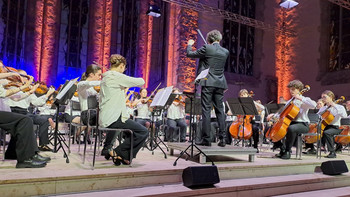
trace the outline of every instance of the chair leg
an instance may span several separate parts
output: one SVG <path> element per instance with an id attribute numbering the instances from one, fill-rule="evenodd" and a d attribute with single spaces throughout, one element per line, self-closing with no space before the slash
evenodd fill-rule
<path id="1" fill-rule="evenodd" d="M 302 139 L 301 135 L 298 135 L 297 138 L 296 154 L 296 158 L 299 159 L 301 159 L 302 145 Z"/>

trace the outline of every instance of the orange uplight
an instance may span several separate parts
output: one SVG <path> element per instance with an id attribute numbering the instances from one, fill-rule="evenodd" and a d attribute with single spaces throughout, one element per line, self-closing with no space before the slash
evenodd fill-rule
<path id="1" fill-rule="evenodd" d="M 40 80 L 40 74 L 39 72 L 41 68 L 41 56 L 42 42 L 43 20 L 44 2 L 42 1 L 36 1 L 35 18 L 35 27 L 34 40 L 33 61 L 35 68 L 35 72 L 33 73 L 33 77 Z"/>
<path id="2" fill-rule="evenodd" d="M 183 91 L 190 92 L 194 91 L 194 86 L 193 82 L 196 76 L 196 59 L 191 59 L 186 56 L 187 40 L 190 39 L 197 40 L 197 33 L 196 29 L 198 28 L 198 12 L 188 9 L 182 9 L 182 13 L 180 19 L 180 32 L 181 32 L 179 36 L 181 41 L 181 53 L 179 54 L 178 73 L 177 86 L 183 89 Z"/>
<path id="3" fill-rule="evenodd" d="M 151 63 L 152 45 L 152 40 L 153 22 L 153 18 L 152 16 L 148 16 L 147 40 L 147 45 L 146 62 L 145 75 L 144 74 L 145 84 L 145 88 L 148 88 L 149 84 L 149 76 L 151 67 Z"/>
<path id="4" fill-rule="evenodd" d="M 297 41 L 295 37 L 292 37 L 282 33 L 277 33 L 275 40 L 275 59 L 276 57 L 275 64 L 277 81 L 278 91 L 278 98 L 282 96 L 282 97 L 286 99 L 290 98 L 289 90 L 287 86 L 289 82 L 294 79 L 295 64 L 294 60 L 296 55 L 295 50 L 295 46 Z M 296 25 L 295 21 L 296 15 L 295 9 L 277 8 L 275 14 L 278 28 L 282 29 L 284 28 L 293 29 Z M 275 1 L 279 4 L 279 0 Z"/>
<path id="5" fill-rule="evenodd" d="M 94 20 L 91 24 L 92 27 L 90 28 L 92 44 L 91 53 L 92 57 L 90 57 L 92 61 L 96 61 L 98 64 L 102 65 L 102 72 L 104 72 L 108 69 L 110 54 L 111 39 L 112 13 L 113 4 L 112 0 L 95 0 L 94 3 L 94 9 L 93 16 L 90 20 Z"/>

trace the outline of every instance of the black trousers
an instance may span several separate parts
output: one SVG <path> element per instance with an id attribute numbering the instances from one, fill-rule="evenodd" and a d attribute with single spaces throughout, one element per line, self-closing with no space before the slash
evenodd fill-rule
<path id="1" fill-rule="evenodd" d="M 170 141 L 175 141 L 173 142 L 179 141 L 179 134 L 180 136 L 180 141 L 185 141 L 186 139 L 186 130 L 187 126 L 185 120 L 186 119 L 169 119 L 168 117 L 167 121 L 168 129 L 167 135 L 167 139 Z M 177 133 L 177 132 L 176 128 L 179 127 L 180 129 L 180 133 Z"/>
<path id="2" fill-rule="evenodd" d="M 257 122 L 252 121 L 252 129 L 253 135 L 252 133 L 253 143 L 253 147 L 256 148 L 258 147 L 259 139 L 259 132 L 261 129 L 262 128 L 260 123 L 255 123 Z"/>
<path id="3" fill-rule="evenodd" d="M 211 117 L 210 113 L 212 109 L 212 107 L 214 107 L 216 116 L 218 122 L 219 130 L 219 139 L 223 141 L 226 137 L 225 126 L 225 118 L 223 102 L 224 93 L 224 89 L 213 87 L 207 87 L 203 86 L 202 89 L 201 94 L 202 116 L 202 139 L 203 141 L 210 142 L 211 138 L 210 131 L 211 133 L 211 129 L 210 125 L 211 121 Z"/>
<path id="4" fill-rule="evenodd" d="M 331 125 L 327 125 L 329 126 L 326 126 L 323 133 L 323 137 L 326 143 L 328 151 L 330 152 L 334 152 L 335 151 L 334 144 L 334 135 L 337 135 L 341 133 L 341 131 L 337 126 Z"/>
<path id="5" fill-rule="evenodd" d="M 135 158 L 139 150 L 143 147 L 144 143 L 147 138 L 149 134 L 149 132 L 147 128 L 136 122 L 130 119 L 126 120 L 125 124 L 122 122 L 120 116 L 119 119 L 115 122 L 111 124 L 108 128 L 129 129 L 133 131 L 133 157 Z M 124 159 L 130 160 L 130 136 L 127 136 L 122 144 L 119 145 L 114 151 Z"/>
<path id="6" fill-rule="evenodd" d="M 17 107 L 11 107 L 11 110 L 12 112 L 21 114 L 26 115 L 32 119 L 34 124 L 40 125 L 39 126 L 39 145 L 47 145 L 49 144 L 48 131 L 49 126 L 49 122 L 48 120 L 49 116 L 43 116 L 35 114 L 29 113 L 27 109 L 25 109 Z"/>
<path id="7" fill-rule="evenodd" d="M 297 137 L 297 135 L 304 133 L 306 133 L 309 131 L 309 127 L 307 123 L 305 122 L 298 122 L 292 121 L 287 130 L 286 138 L 285 143 L 283 147 L 285 150 L 286 151 L 291 151 L 291 149 Z"/>
<path id="8" fill-rule="evenodd" d="M 35 155 L 35 153 L 39 151 L 37 145 L 37 144 L 33 130 L 33 123 L 31 119 L 27 116 L 10 112 L 6 112 L 0 111 L 0 128 L 8 131 L 11 135 L 11 142 L 16 142 L 7 148 L 12 149 L 16 152 L 18 162 L 22 162 L 27 159 Z"/>

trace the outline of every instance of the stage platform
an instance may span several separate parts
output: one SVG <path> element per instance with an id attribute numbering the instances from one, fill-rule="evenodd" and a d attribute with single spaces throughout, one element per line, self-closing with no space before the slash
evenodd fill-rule
<path id="1" fill-rule="evenodd" d="M 170 155 L 174 156 L 174 150 L 184 151 L 186 150 L 187 154 L 184 155 L 194 156 L 198 154 L 199 158 L 199 163 L 203 164 L 206 163 L 206 159 L 205 155 L 209 156 L 222 155 L 246 155 L 248 156 L 248 160 L 249 162 L 253 162 L 257 150 L 251 147 L 228 146 L 224 147 L 217 146 L 217 144 L 212 142 L 212 146 L 196 146 L 205 154 L 199 154 L 199 150 L 194 146 L 192 146 L 188 148 L 191 144 L 185 143 L 168 143 L 168 147 L 170 152 Z M 191 152 L 193 148 L 193 155 Z"/>
<path id="2" fill-rule="evenodd" d="M 16 161 L 10 160 L 0 161 L 0 190 L 1 196 L 32 196 L 65 194 L 69 196 L 73 194 L 85 196 L 90 192 L 97 192 L 95 196 L 110 196 L 108 192 L 113 192 L 117 195 L 130 196 L 155 195 L 184 196 L 199 195 L 215 196 L 220 188 L 225 188 L 220 193 L 222 197 L 230 193 L 243 194 L 247 195 L 252 192 L 250 196 L 283 195 L 292 192 L 291 184 L 296 188 L 295 192 L 304 192 L 325 189 L 344 187 L 350 184 L 350 173 L 338 176 L 330 176 L 314 173 L 315 167 L 330 159 L 323 158 L 317 160 L 315 155 L 303 155 L 301 160 L 295 158 L 294 154 L 290 160 L 282 160 L 273 156 L 278 152 L 272 152 L 266 144 L 260 149 L 260 153 L 256 153 L 254 162 L 249 162 L 247 158 L 248 154 L 233 154 L 229 153 L 209 156 L 217 165 L 221 182 L 213 188 L 205 188 L 197 190 L 182 187 L 182 172 L 186 167 L 195 166 L 212 165 L 208 161 L 204 164 L 199 163 L 199 157 L 187 160 L 185 156 L 179 159 L 176 166 L 172 166 L 180 151 L 173 147 L 173 156 L 169 150 L 167 160 L 159 149 L 154 150 L 154 154 L 146 149 L 140 151 L 133 163 L 132 167 L 123 165 L 119 166 L 114 166 L 111 160 L 107 160 L 98 155 L 94 171 L 92 168 L 92 156 L 93 150 L 90 145 L 87 150 L 87 160 L 82 164 L 82 154 L 83 146 L 78 153 L 78 145 L 73 144 L 70 156 L 70 163 L 67 164 L 62 152 L 54 153 L 41 153 L 46 156 L 50 156 L 52 160 L 45 168 L 35 169 L 15 169 Z M 346 151 L 338 155 L 337 159 L 344 160 L 350 165 L 350 153 Z M 238 149 L 242 148 L 228 145 L 224 149 Z M 143 192 L 142 188 L 149 189 L 154 193 Z M 260 193 L 265 188 L 270 188 L 267 193 Z M 203 147 L 217 151 L 214 144 L 212 147 Z M 187 147 L 190 143 L 183 143 L 179 146 Z M 268 186 L 269 182 L 276 184 Z M 169 144 L 170 148 L 176 144 Z M 0 158 L 2 158 L 2 152 L 0 152 Z M 174 190 L 168 189 L 174 187 Z"/>

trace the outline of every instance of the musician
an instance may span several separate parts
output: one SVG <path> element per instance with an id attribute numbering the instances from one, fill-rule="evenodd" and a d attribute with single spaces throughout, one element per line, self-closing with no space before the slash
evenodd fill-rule
<path id="1" fill-rule="evenodd" d="M 258 148 L 259 138 L 259 132 L 262 128 L 262 125 L 260 121 L 263 121 L 264 116 L 259 116 L 260 120 L 259 121 L 255 119 L 255 116 L 251 121 L 252 125 L 253 139 L 253 147 L 257 149 Z M 250 95 L 248 91 L 249 90 L 243 89 L 239 91 L 239 97 L 250 97 L 253 95 Z M 254 102 L 255 106 L 257 110 L 260 114 L 265 110 L 265 107 L 261 104 L 255 101 Z"/>
<path id="2" fill-rule="evenodd" d="M 82 121 L 84 125 L 88 125 L 88 120 L 91 126 L 92 125 L 96 125 L 96 112 L 94 111 L 90 111 L 90 120 L 89 120 L 88 119 L 88 97 L 91 96 L 96 95 L 98 98 L 98 92 L 94 89 L 100 85 L 101 81 L 102 72 L 101 68 L 97 65 L 96 64 L 92 64 L 87 67 L 85 72 L 82 74 L 81 81 L 78 82 L 77 87 L 77 91 L 79 99 L 81 114 L 81 121 Z M 113 132 L 108 132 L 106 138 L 105 142 L 104 147 L 101 153 L 103 155 L 108 155 L 108 148 L 112 147 L 112 142 L 114 138 L 115 134 L 115 132 L 111 131 Z M 86 142 L 90 144 L 91 142 L 89 135 L 90 131 L 88 131 Z"/>
<path id="3" fill-rule="evenodd" d="M 222 34 L 217 30 L 212 30 L 207 34 L 206 39 L 208 43 L 196 51 L 192 51 L 192 46 L 194 43 L 193 39 L 188 40 L 187 53 L 187 57 L 194 58 L 199 58 L 199 65 L 197 71 L 197 75 L 204 70 L 209 68 L 209 73 L 206 80 L 201 80 L 200 84 L 202 87 L 201 93 L 202 115 L 202 130 L 202 142 L 198 143 L 198 145 L 211 146 L 210 137 L 210 111 L 214 105 L 216 116 L 218 121 L 219 127 L 219 141 L 218 146 L 224 147 L 226 144 L 225 140 L 226 136 L 225 129 L 225 117 L 223 103 L 224 92 L 227 87 L 227 83 L 224 74 L 224 69 L 227 58 L 229 54 L 228 50 L 220 46 L 219 42 L 222 40 Z"/>
<path id="4" fill-rule="evenodd" d="M 300 94 L 301 90 L 304 88 L 304 84 L 300 81 L 298 80 L 294 80 L 289 82 L 288 86 L 290 93 L 293 98 L 289 100 L 286 104 L 287 106 L 291 102 L 300 109 L 298 114 L 295 118 L 290 124 L 287 130 L 286 139 L 284 143 L 282 143 L 282 145 L 281 150 L 279 155 L 276 155 L 282 159 L 290 159 L 290 155 L 291 149 L 295 141 L 298 134 L 307 133 L 309 130 L 309 125 L 310 121 L 308 117 L 308 113 L 309 109 L 312 109 L 316 107 L 316 102 L 312 100 L 308 97 L 306 97 Z"/>
<path id="5" fill-rule="evenodd" d="M 305 143 L 305 149 L 309 149 L 308 148 L 310 149 L 305 152 L 302 153 L 307 154 L 316 154 L 316 150 L 313 144 L 314 143 Z M 316 104 L 316 109 L 318 109 L 322 108 L 325 104 L 322 99 L 318 99 L 318 100 Z M 322 143 L 322 147 L 324 145 L 323 141 Z"/>
<path id="6" fill-rule="evenodd" d="M 345 104 L 346 109 L 348 116 L 349 114 L 348 118 L 350 118 L 350 100 L 348 100 Z"/>
<path id="7" fill-rule="evenodd" d="M 52 149 L 48 146 L 49 142 L 48 134 L 48 130 L 50 123 L 47 116 L 43 116 L 36 114 L 30 113 L 28 109 L 31 104 L 37 107 L 45 105 L 48 98 L 53 94 L 55 90 L 54 88 L 50 88 L 46 94 L 38 97 L 34 94 L 35 90 L 38 88 L 39 84 L 35 84 L 29 92 L 20 92 L 12 96 L 7 100 L 7 104 L 11 107 L 12 112 L 18 113 L 29 116 L 33 120 L 34 124 L 39 125 L 39 151 L 52 151 Z M 27 82 L 28 78 L 22 76 L 26 76 L 28 74 L 23 70 L 18 69 L 18 73 L 22 74 L 21 79 L 23 82 Z"/>
<path id="8" fill-rule="evenodd" d="M 136 106 L 137 111 L 137 115 L 135 119 L 135 121 L 139 123 L 147 128 L 150 128 L 151 122 L 150 118 L 151 114 L 149 104 L 149 98 L 147 98 L 147 96 L 148 92 L 146 88 L 142 88 L 139 92 L 140 97 L 134 101 L 132 105 L 135 106 Z"/>
<path id="9" fill-rule="evenodd" d="M 180 102 L 184 102 L 180 100 L 179 96 L 177 96 L 173 102 L 169 107 L 167 111 L 167 116 L 168 134 L 167 138 L 170 142 L 174 142 L 179 141 L 179 134 L 180 136 L 180 142 L 186 142 L 186 129 L 187 127 L 185 119 L 185 114 L 184 105 Z M 175 94 L 180 94 L 179 89 L 175 88 L 171 91 Z M 177 127 L 181 128 L 179 133 L 177 133 Z"/>
<path id="10" fill-rule="evenodd" d="M 48 157 L 43 157 L 36 152 L 39 152 L 33 129 L 33 122 L 28 116 L 11 112 L 10 107 L 4 103 L 7 97 L 22 91 L 24 89 L 28 88 L 33 81 L 32 76 L 22 87 L 5 90 L 2 84 L 0 84 L 0 128 L 8 131 L 11 135 L 11 139 L 13 139 L 14 144 L 8 146 L 8 151 L 14 153 L 14 159 L 18 159 L 17 160 L 16 168 L 38 168 L 45 167 L 47 162 L 52 159 Z M 19 73 L 0 73 L 0 80 L 8 77 L 19 77 Z M 2 62 L 0 62 L 0 66 L 2 66 Z"/>
<path id="11" fill-rule="evenodd" d="M 325 104 L 325 106 L 320 109 L 318 113 L 319 114 L 323 114 L 327 109 L 334 117 L 333 121 L 328 125 L 325 128 L 323 132 L 323 138 L 325 139 L 328 151 L 331 153 L 325 157 L 328 158 L 336 158 L 336 155 L 334 145 L 334 135 L 336 135 L 340 134 L 341 130 L 339 129 L 340 125 L 340 119 L 343 118 L 347 117 L 347 114 L 345 109 L 344 106 L 335 103 L 335 96 L 333 92 L 329 90 L 325 90 L 321 95 L 321 97 Z"/>
<path id="12" fill-rule="evenodd" d="M 125 88 L 138 86 L 139 87 L 144 85 L 145 81 L 141 78 L 130 77 L 122 73 L 126 70 L 126 59 L 122 56 L 118 54 L 112 54 L 110 60 L 111 65 L 109 71 L 103 74 L 103 78 L 101 82 L 100 101 L 100 122 L 101 126 L 110 128 L 131 129 L 133 132 L 133 156 L 134 158 L 143 145 L 149 133 L 147 128 L 129 118 L 126 108 L 126 101 L 124 91 Z M 115 149 L 110 148 L 109 153 L 116 165 L 120 165 L 120 163 L 126 164 L 130 164 L 130 136 L 127 136 L 123 143 L 122 143 Z"/>

